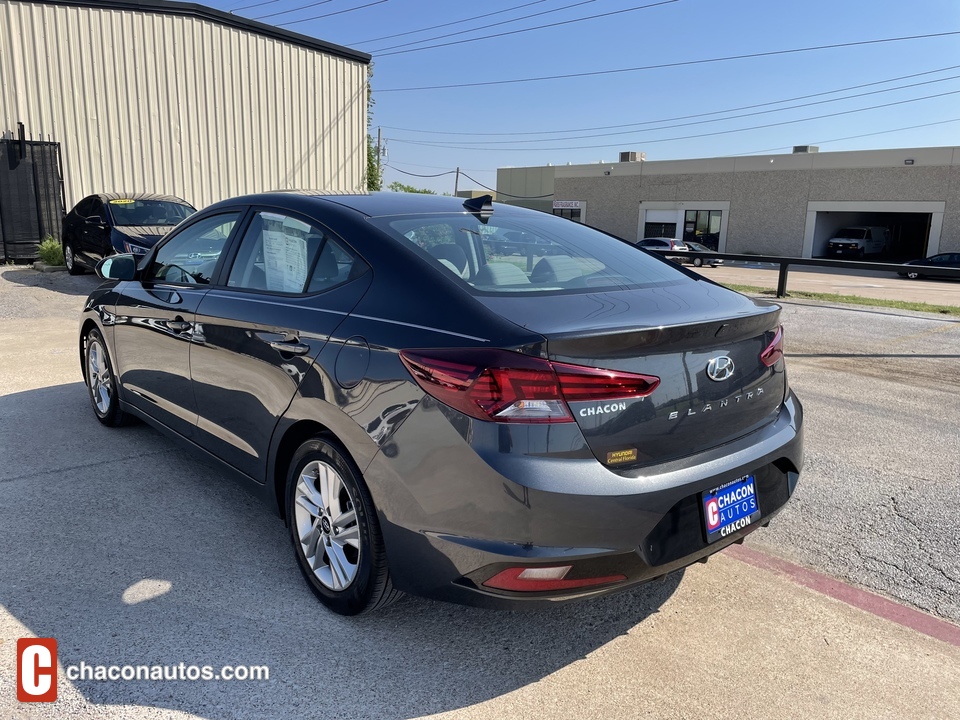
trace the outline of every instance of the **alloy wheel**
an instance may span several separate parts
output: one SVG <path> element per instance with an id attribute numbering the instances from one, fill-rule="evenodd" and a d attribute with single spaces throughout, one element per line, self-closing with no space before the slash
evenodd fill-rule
<path id="1" fill-rule="evenodd" d="M 91 339 L 88 351 L 88 360 L 87 373 L 88 383 L 97 412 L 102 416 L 106 415 L 109 410 L 113 391 L 113 377 L 111 373 L 109 363 L 107 362 L 105 349 L 98 339 Z"/>
<path id="2" fill-rule="evenodd" d="M 355 500 L 338 471 L 327 463 L 315 460 L 308 463 L 300 473 L 294 494 L 296 532 L 304 556 L 314 575 L 324 587 L 339 592 L 350 586 L 357 576 L 362 551 L 359 525 L 355 509 Z"/>

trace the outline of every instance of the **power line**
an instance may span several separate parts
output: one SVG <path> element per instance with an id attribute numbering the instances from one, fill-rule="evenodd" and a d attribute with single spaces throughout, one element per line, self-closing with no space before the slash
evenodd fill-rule
<path id="1" fill-rule="evenodd" d="M 634 123 L 571 129 L 524 132 L 460 132 L 416 129 L 382 125 L 383 129 L 426 134 L 475 137 L 480 136 L 517 136 L 558 134 L 635 127 L 711 116 L 775 105 L 879 85 L 948 71 L 960 68 L 960 64 L 936 69 L 832 90 L 728 109 L 695 114 Z"/>
<path id="2" fill-rule="evenodd" d="M 414 167 L 432 169 L 438 169 L 442 170 L 446 169 L 445 166 L 432 166 L 406 162 L 399 163 L 405 165 L 409 167 Z M 489 170 L 483 169 L 471 169 L 469 168 L 465 169 L 461 168 L 461 173 L 465 171 L 482 173 L 480 172 L 490 172 Z"/>
<path id="3" fill-rule="evenodd" d="M 862 108 L 779 122 L 760 125 L 749 127 L 667 138 L 641 140 L 645 145 L 680 140 L 695 139 L 768 128 L 852 114 L 901 105 L 942 97 L 960 94 L 960 90 L 956 90 L 922 97 L 888 103 Z M 623 143 L 614 144 L 554 147 L 548 148 L 498 148 L 497 152 L 515 152 L 562 151 L 584 149 L 598 149 L 618 147 Z M 391 142 L 461 150 L 482 150 L 490 153 L 491 148 L 485 148 L 441 145 L 393 138 L 387 138 Z"/>
<path id="4" fill-rule="evenodd" d="M 517 22 L 528 19 L 558 12 L 568 9 L 595 2 L 597 0 L 581 0 L 574 3 L 545 11 L 534 13 L 516 18 L 485 25 L 480 28 L 473 28 L 422 39 L 380 49 L 373 51 L 374 54 L 391 55 L 397 53 L 386 53 L 387 50 L 392 50 L 418 44 L 474 32 Z M 430 48 L 417 48 L 417 50 L 424 49 Z M 440 45 L 430 47 L 440 47 Z"/>
<path id="5" fill-rule="evenodd" d="M 303 18 L 278 24 L 278 27 L 283 27 L 313 20 L 329 17 L 367 8 L 387 2 L 389 0 L 377 0 L 367 4 L 346 9 L 334 12 L 307 18 Z"/>
<path id="6" fill-rule="evenodd" d="M 661 1 L 615 11 L 537 26 L 483 36 L 416 48 L 410 48 L 403 50 L 397 50 L 393 52 L 382 52 L 374 53 L 381 57 L 414 52 L 468 43 L 488 39 L 518 34 L 536 30 L 572 24 L 598 18 L 607 17 L 672 4 L 681 0 L 659 0 Z"/>
<path id="7" fill-rule="evenodd" d="M 427 86 L 378 89 L 377 93 L 400 92 L 465 88 L 580 78 L 688 66 L 707 64 L 736 60 L 787 55 L 831 49 L 835 49 L 931 38 L 946 37 L 960 35 L 960 31 L 944 32 L 824 45 L 773 51 L 736 55 L 705 59 L 587 72 L 502 80 Z"/>
<path id="8" fill-rule="evenodd" d="M 356 41 L 345 43 L 347 45 L 361 45 L 395 38 L 442 28 L 462 23 L 485 18 L 519 9 L 548 1 L 549 0 L 533 0 L 533 2 L 529 2 L 494 12 L 490 12 L 475 16 L 415 30 L 395 34 L 366 40 Z"/>
<path id="9" fill-rule="evenodd" d="M 244 6 L 240 7 L 236 7 L 230 10 L 231 13 L 241 10 L 249 9 L 261 6 L 266 5 L 272 4 L 280 0 L 264 0 L 263 2 L 259 2 Z"/>
<path id="10" fill-rule="evenodd" d="M 554 193 L 538 196 L 520 196 L 498 191 L 483 184 L 461 171 L 460 174 L 477 184 L 482 188 L 495 192 L 499 196 L 504 196 L 516 199 L 544 199 L 553 197 Z"/>
<path id="11" fill-rule="evenodd" d="M 253 17 L 252 19 L 259 20 L 291 13 L 332 2 L 332 0 L 319 0 L 319 1 L 269 14 Z"/>
<path id="12" fill-rule="evenodd" d="M 903 85 L 833 98 L 798 104 L 784 107 L 761 110 L 718 118 L 704 119 L 652 128 L 645 130 L 628 130 L 605 133 L 599 133 L 558 138 L 548 138 L 517 140 L 504 140 L 474 141 L 471 145 L 515 145 L 523 143 L 539 143 L 557 141 L 565 141 L 603 137 L 626 135 L 714 123 L 797 109 L 838 102 L 927 85 L 960 79 L 960 75 L 954 75 L 948 77 Z M 430 146 L 444 147 L 446 145 L 440 141 L 425 141 L 421 143 Z"/>
<path id="13" fill-rule="evenodd" d="M 918 129 L 959 122 L 960 118 L 951 119 L 885 130 L 826 140 L 818 140 L 811 144 L 824 144 L 887 134 L 909 130 Z M 736 153 L 735 157 L 763 154 L 779 150 L 790 149 L 792 146 L 779 146 L 781 147 L 771 148 L 743 153 Z"/>
<path id="14" fill-rule="evenodd" d="M 456 169 L 436 174 L 419 174 L 405 171 L 388 164 L 385 164 L 384 166 L 406 175 L 423 178 L 433 178 L 457 173 Z"/>

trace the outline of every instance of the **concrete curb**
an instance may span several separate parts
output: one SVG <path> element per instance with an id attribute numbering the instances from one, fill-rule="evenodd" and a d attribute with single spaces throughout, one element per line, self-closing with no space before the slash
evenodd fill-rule
<path id="1" fill-rule="evenodd" d="M 39 260 L 38 260 L 33 263 L 33 268 L 38 271 L 45 273 L 66 271 L 67 269 L 65 265 L 49 265 Z"/>

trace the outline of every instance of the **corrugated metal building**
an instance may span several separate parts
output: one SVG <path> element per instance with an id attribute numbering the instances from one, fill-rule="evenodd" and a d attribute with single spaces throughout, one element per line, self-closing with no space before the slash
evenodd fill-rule
<path id="1" fill-rule="evenodd" d="M 24 123 L 26 138 L 61 143 L 66 208 L 96 191 L 147 191 L 179 195 L 199 208 L 229 196 L 268 189 L 313 188 L 347 191 L 363 189 L 366 164 L 366 91 L 369 55 L 191 3 L 159 1 L 0 0 L 0 134 L 16 139 L 18 123 Z"/>

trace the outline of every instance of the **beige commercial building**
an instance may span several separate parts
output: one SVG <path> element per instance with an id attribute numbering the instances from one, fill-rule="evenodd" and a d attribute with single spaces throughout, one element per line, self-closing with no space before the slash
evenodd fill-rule
<path id="1" fill-rule="evenodd" d="M 199 207 L 233 195 L 273 189 L 318 188 L 342 191 L 360 190 L 365 183 L 368 55 L 192 3 L 147 1 L 0 0 L 0 135 L 8 141 L 49 141 L 60 144 L 66 209 L 93 191 L 145 191 L 177 195 Z"/>
<path id="2" fill-rule="evenodd" d="M 622 154 L 625 161 L 595 164 L 498 169 L 497 188 L 500 200 L 561 214 L 632 241 L 648 237 L 696 238 L 724 252 L 813 257 L 826 255 L 827 242 L 838 229 L 854 226 L 883 226 L 891 231 L 886 259 L 907 259 L 960 250 L 960 146 L 846 152 L 816 152 L 814 148 L 798 148 L 791 154 L 664 161 L 641 161 L 636 153 Z"/>

